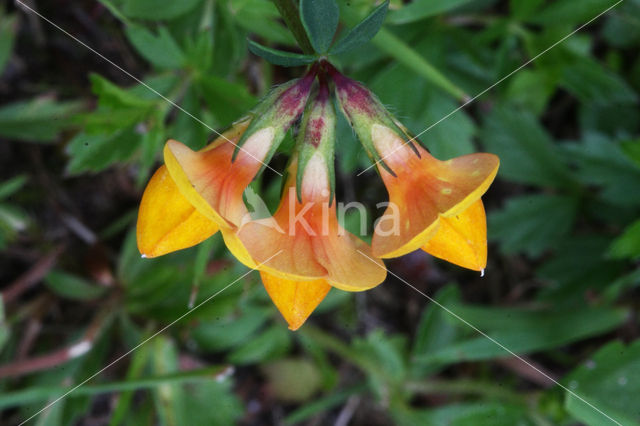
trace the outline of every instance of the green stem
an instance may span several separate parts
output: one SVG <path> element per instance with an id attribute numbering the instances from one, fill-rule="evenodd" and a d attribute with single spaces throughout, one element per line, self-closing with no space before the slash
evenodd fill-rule
<path id="1" fill-rule="evenodd" d="M 301 21 L 298 6 L 296 0 L 273 0 L 287 26 L 294 36 L 303 52 L 306 54 L 313 54 L 315 53 Z"/>
<path id="2" fill-rule="evenodd" d="M 438 394 L 475 395 L 482 396 L 486 398 L 503 400 L 521 404 L 525 403 L 524 399 L 512 391 L 490 383 L 467 380 L 463 380 L 447 381 L 431 379 L 427 381 L 409 382 L 405 383 L 405 389 L 413 393 L 430 394 Z"/>

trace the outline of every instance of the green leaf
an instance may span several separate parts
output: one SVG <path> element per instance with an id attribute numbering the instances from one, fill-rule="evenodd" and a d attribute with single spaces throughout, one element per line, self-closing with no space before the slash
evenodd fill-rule
<path id="1" fill-rule="evenodd" d="M 497 402 L 475 402 L 473 403 L 452 403 L 439 408 L 428 410 L 423 410 L 392 407 L 391 413 L 396 423 L 400 426 L 426 425 L 431 426 L 510 426 L 517 425 L 521 426 L 528 425 L 526 405 L 508 404 Z"/>
<path id="2" fill-rule="evenodd" d="M 157 35 L 143 26 L 137 25 L 130 25 L 125 28 L 125 34 L 141 56 L 157 67 L 162 68 L 179 68 L 184 64 L 185 60 L 184 54 L 168 30 L 163 26 L 159 26 Z"/>
<path id="3" fill-rule="evenodd" d="M 448 12 L 464 4 L 469 3 L 474 0 L 415 0 L 400 7 L 390 12 L 388 22 L 394 24 L 404 24 L 414 22 L 429 17 Z"/>
<path id="4" fill-rule="evenodd" d="M 632 160 L 636 165 L 636 166 L 640 168 L 640 139 L 630 141 L 626 141 L 621 144 L 622 151 L 626 154 L 628 158 Z"/>
<path id="5" fill-rule="evenodd" d="M 574 184 L 570 176 L 566 165 L 562 162 L 552 139 L 540 125 L 534 115 L 527 111 L 520 111 L 516 108 L 503 106 L 494 110 L 486 119 L 481 134 L 481 138 L 486 150 L 499 156 L 501 161 L 499 175 L 508 180 L 521 183 L 560 188 L 572 188 Z"/>
<path id="6" fill-rule="evenodd" d="M 20 190 L 26 183 L 29 178 L 25 175 L 20 175 L 4 181 L 0 185 L 0 200 L 6 199 Z"/>
<path id="7" fill-rule="evenodd" d="M 608 252 L 609 256 L 615 259 L 626 259 L 635 260 L 640 259 L 640 220 L 637 220 L 626 228 L 621 236 L 615 239 L 611 245 Z"/>
<path id="8" fill-rule="evenodd" d="M 450 314 L 445 311 L 439 306 L 433 303 L 426 306 L 420 318 L 414 341 L 414 345 L 412 351 L 413 356 L 421 354 L 433 352 L 450 345 L 461 335 L 460 330 L 449 319 Z M 453 285 L 448 285 L 439 291 L 434 298 L 440 305 L 449 306 L 460 302 L 460 293 L 457 287 Z M 413 363 L 413 377 L 424 377 L 437 370 L 438 365 L 425 366 L 424 363 Z"/>
<path id="9" fill-rule="evenodd" d="M 123 12 L 127 17 L 151 20 L 168 20 L 173 19 L 185 14 L 195 8 L 203 0 L 182 0 L 178 1 L 172 0 L 124 0 Z"/>
<path id="10" fill-rule="evenodd" d="M 282 51 L 263 46 L 251 40 L 248 40 L 248 46 L 250 51 L 256 55 L 261 57 L 273 64 L 287 67 L 300 66 L 312 63 L 317 59 L 315 56 L 301 54 Z"/>
<path id="11" fill-rule="evenodd" d="M 200 93 L 205 100 L 211 112 L 216 119 L 216 123 L 217 127 L 224 127 L 246 115 L 248 110 L 255 105 L 256 99 L 249 92 L 245 84 L 233 83 L 219 77 L 213 75 L 209 75 L 201 78 L 198 82 Z M 196 122 L 196 125 L 203 125 Z"/>
<path id="12" fill-rule="evenodd" d="M 141 135 L 137 134 L 132 127 L 109 134 L 92 134 L 80 133 L 70 141 L 66 149 L 67 153 L 71 157 L 67 167 L 67 173 L 74 175 L 89 171 L 96 172 L 106 169 L 117 162 L 129 159 L 140 146 Z"/>
<path id="13" fill-rule="evenodd" d="M 630 86 L 619 75 L 604 68 L 596 62 L 591 60 L 583 60 L 569 66 L 563 67 L 562 76 L 560 80 L 560 85 L 578 98 L 582 103 L 596 103 L 633 104 L 638 101 L 638 96 Z"/>
<path id="14" fill-rule="evenodd" d="M 363 45 L 373 38 L 378 32 L 382 25 L 390 2 L 386 1 L 376 8 L 363 20 L 353 28 L 335 44 L 329 53 L 337 54 L 352 50 Z"/>
<path id="15" fill-rule="evenodd" d="M 515 18 L 519 20 L 526 19 L 532 16 L 540 7 L 544 2 L 544 0 L 510 0 L 509 4 L 511 13 Z"/>
<path id="16" fill-rule="evenodd" d="M 232 348 L 252 339 L 255 338 L 254 334 L 265 324 L 271 312 L 271 309 L 260 309 L 255 308 L 242 311 L 237 317 L 233 316 L 219 321 L 203 322 L 193 329 L 192 335 L 199 346 L 208 351 L 220 351 Z"/>
<path id="17" fill-rule="evenodd" d="M 339 20 L 339 9 L 335 0 L 301 0 L 300 5 L 300 14 L 303 25 L 316 52 L 322 54 L 326 53 L 330 46 L 336 31 Z"/>
<path id="18" fill-rule="evenodd" d="M 598 187 L 593 192 L 603 200 L 618 206 L 635 206 L 640 205 L 640 197 L 630 197 L 629 194 L 633 194 L 640 185 L 640 170 L 623 152 L 620 146 L 615 141 L 598 134 L 587 134 L 581 143 L 570 143 L 564 144 L 563 149 L 567 154 L 568 160 L 576 166 L 575 175 L 586 185 L 594 185 Z"/>
<path id="19" fill-rule="evenodd" d="M 229 361 L 235 364 L 248 364 L 266 361 L 276 358 L 287 352 L 291 344 L 290 335 L 286 328 L 279 324 L 267 329 L 259 335 L 233 351 L 228 356 Z"/>
<path id="20" fill-rule="evenodd" d="M 291 412 L 284 419 L 283 423 L 286 425 L 297 425 L 316 414 L 323 412 L 326 412 L 333 408 L 343 404 L 350 396 L 362 393 L 367 387 L 363 385 L 358 385 L 351 388 L 333 393 L 327 396 L 316 398 L 312 401 L 310 401 Z"/>
<path id="21" fill-rule="evenodd" d="M 587 361 L 568 375 L 563 381 L 571 390 L 597 408 L 611 417 L 624 426 L 638 426 L 640 417 L 638 411 L 640 404 L 640 383 L 637 379 L 640 375 L 640 341 L 636 341 L 626 346 L 622 342 L 616 341 L 608 344 L 601 349 Z M 591 426 L 597 426 L 611 423 L 612 422 L 590 406 L 581 401 L 573 395 L 566 392 L 565 406 L 569 413 L 585 424 Z"/>
<path id="22" fill-rule="evenodd" d="M 538 257 L 546 250 L 554 248 L 558 242 L 562 241 L 571 230 L 577 213 L 578 205 L 577 200 L 572 198 L 558 195 L 537 194 L 511 198 L 507 200 L 505 207 L 500 211 L 494 212 L 489 215 L 489 239 L 500 243 L 500 249 L 506 253 L 524 252 L 532 257 Z"/>
<path id="23" fill-rule="evenodd" d="M 18 27 L 17 14 L 5 15 L 3 10 L 0 8 L 0 75 L 2 75 L 4 69 L 12 52 L 15 40 L 15 36 Z"/>
<path id="24" fill-rule="evenodd" d="M 50 98 L 43 97 L 25 101 L 20 101 L 0 107 L 0 136 L 7 138 L 35 142 L 54 142 L 60 131 L 71 125 L 70 116 L 80 108 L 81 104 L 76 102 L 57 102 Z"/>
<path id="25" fill-rule="evenodd" d="M 45 282 L 50 289 L 60 296 L 68 299 L 85 301 L 98 299 L 100 297 L 105 293 L 106 288 L 91 283 L 77 276 L 63 272 L 53 270 L 45 278 Z"/>
<path id="26" fill-rule="evenodd" d="M 618 0 L 581 0 L 580 7 L 576 7 L 575 0 L 559 0 L 550 3 L 547 7 L 534 15 L 531 21 L 539 24 L 553 26 L 559 25 L 570 26 L 583 24 L 592 19 L 616 3 Z"/>
<path id="27" fill-rule="evenodd" d="M 135 107 L 139 108 L 150 107 L 153 103 L 153 102 L 135 94 L 130 90 L 123 89 L 98 74 L 92 73 L 89 76 L 93 93 L 98 96 L 98 100 L 101 106 L 117 108 L 128 107 Z"/>
<path id="28" fill-rule="evenodd" d="M 517 354 L 526 354 L 563 346 L 584 339 L 608 332 L 618 327 L 628 319 L 629 311 L 621 309 L 601 308 L 585 308 L 574 310 L 528 310 L 520 308 L 490 308 L 460 305 L 448 307 L 456 314 L 487 334 L 502 345 Z M 438 350 L 415 356 L 417 362 L 431 362 L 454 363 L 464 361 L 475 361 L 512 356 L 505 349 L 483 336 L 477 336 L 458 342 Z M 456 318 L 450 317 L 451 321 L 463 330 L 468 330 L 468 326 L 462 323 Z"/>
<path id="29" fill-rule="evenodd" d="M 292 34 L 281 22 L 281 17 L 276 7 L 272 1 L 258 0 L 226 0 L 227 11 L 232 19 L 234 27 L 240 26 L 247 32 L 255 34 L 268 41 L 275 43 L 292 46 L 296 44 Z"/>

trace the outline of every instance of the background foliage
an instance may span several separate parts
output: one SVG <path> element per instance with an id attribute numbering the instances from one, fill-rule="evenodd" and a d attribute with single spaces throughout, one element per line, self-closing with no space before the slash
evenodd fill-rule
<path id="1" fill-rule="evenodd" d="M 489 213 L 490 259 L 484 279 L 418 253 L 388 262 L 389 269 L 539 368 L 546 378 L 393 277 L 371 292 L 353 295 L 333 290 L 302 330 L 289 333 L 254 272 L 78 389 L 33 421 L 40 425 L 242 424 L 605 425 L 609 420 L 547 379 L 553 377 L 624 425 L 640 424 L 640 346 L 638 339 L 640 232 L 640 0 L 626 0 L 604 16 L 547 53 L 466 108 L 434 126 L 421 137 L 437 158 L 447 158 L 479 150 L 497 153 L 502 161 L 498 180 L 484 198 Z M 5 3 L 0 10 L 0 230 L 2 301 L 0 308 L 0 423 L 17 424 L 183 314 L 189 305 L 205 299 L 245 273 L 216 236 L 198 247 L 150 261 L 141 259 L 135 245 L 136 208 L 143 186 L 161 158 L 162 144 L 171 137 L 199 149 L 212 134 L 201 122 L 219 130 L 239 117 L 274 85 L 300 75 L 303 68 L 280 68 L 248 53 L 247 37 L 265 46 L 295 51 L 295 43 L 273 4 L 265 0 L 104 0 L 84 2 L 57 1 L 31 2 L 43 14 L 140 79 L 144 86 L 36 17 Z M 418 133 L 454 110 L 466 96 L 477 94 L 614 3 L 610 0 L 447 0 L 392 1 L 384 28 L 366 47 L 332 58 L 345 72 L 369 85 L 414 133 Z M 339 128 L 338 199 L 375 204 L 386 197 L 374 172 L 354 176 L 369 163 L 344 121 Z M 351 28 L 374 7 L 368 0 L 339 1 L 342 28 Z M 273 202 L 278 196 L 279 180 L 269 173 L 257 183 Z M 92 345 L 86 354 L 69 360 L 68 348 L 84 339 Z M 189 115 L 171 106 L 145 85 L 179 104 Z M 273 167 L 282 168 L 285 158 L 277 155 Z"/>

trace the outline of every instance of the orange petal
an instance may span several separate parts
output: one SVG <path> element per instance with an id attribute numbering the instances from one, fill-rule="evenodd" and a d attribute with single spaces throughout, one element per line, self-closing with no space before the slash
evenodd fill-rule
<path id="1" fill-rule="evenodd" d="M 303 324 L 313 311 L 325 297 L 332 287 L 324 280 L 296 281 L 282 279 L 261 271 L 260 273 L 265 289 L 276 306 L 289 325 L 289 329 L 296 330 Z"/>
<path id="2" fill-rule="evenodd" d="M 486 267 L 487 257 L 487 244 L 486 217 L 482 200 L 478 200 L 465 210 L 454 216 L 440 218 L 440 225 L 435 235 L 421 248 L 431 255 L 468 269 L 481 271 Z"/>
<path id="3" fill-rule="evenodd" d="M 203 214 L 223 227 L 236 227 L 248 213 L 242 197 L 243 192 L 263 165 L 263 161 L 270 149 L 274 134 L 273 128 L 266 128 L 258 131 L 248 138 L 238 153 L 236 158 L 232 163 L 232 157 L 241 134 L 236 128 L 232 137 L 227 136 L 231 142 L 224 140 L 209 149 L 195 152 L 179 142 L 171 140 L 167 142 L 164 152 L 164 159 L 170 174 L 184 196 Z M 241 123 L 245 128 L 248 123 Z"/>
<path id="4" fill-rule="evenodd" d="M 151 258 L 195 245 L 208 238 L 218 230 L 218 226 L 209 219 L 198 212 L 187 199 L 182 196 L 178 188 L 169 175 L 165 166 L 161 166 L 154 174 L 148 184 L 143 194 L 140 206 L 137 224 L 137 242 L 139 250 L 143 256 Z"/>
<path id="5" fill-rule="evenodd" d="M 329 204 L 328 176 L 326 170 L 326 164 L 321 156 L 314 156 L 307 164 L 302 185 L 302 203 L 297 199 L 295 187 L 295 164 L 290 168 L 289 177 L 282 201 L 276 213 L 272 218 L 248 222 L 238 231 L 237 236 L 255 262 L 263 263 L 259 269 L 281 278 L 294 281 L 323 279 L 334 287 L 347 291 L 362 291 L 377 286 L 386 278 L 386 268 L 380 259 L 374 257 L 369 246 L 342 228 L 338 223 L 336 215 L 336 202 Z"/>
<path id="6" fill-rule="evenodd" d="M 374 124 L 372 132 L 374 142 L 382 155 L 388 153 L 384 161 L 397 176 L 391 174 L 381 166 L 378 167 L 389 194 L 390 205 L 376 227 L 372 242 L 373 254 L 383 258 L 398 257 L 422 247 L 438 230 L 440 216 L 451 217 L 463 211 L 480 198 L 488 188 L 497 174 L 499 160 L 497 156 L 483 153 L 471 154 L 444 161 L 437 160 L 421 147 L 416 145 L 419 156 L 395 133 L 386 127 Z"/>

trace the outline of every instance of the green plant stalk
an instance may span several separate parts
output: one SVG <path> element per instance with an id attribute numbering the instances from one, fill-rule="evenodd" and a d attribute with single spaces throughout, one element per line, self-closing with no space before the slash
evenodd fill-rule
<path id="1" fill-rule="evenodd" d="M 301 21 L 297 1 L 293 0 L 273 0 L 277 8 L 285 23 L 294 36 L 304 54 L 314 54 L 315 52 L 312 46 Z"/>
<path id="2" fill-rule="evenodd" d="M 215 366 L 185 372 L 175 373 L 147 378 L 117 382 L 95 385 L 84 385 L 74 390 L 68 397 L 90 396 L 103 393 L 133 391 L 144 389 L 156 388 L 162 385 L 171 384 L 192 383 L 213 381 L 225 376 L 226 367 Z M 69 388 L 55 387 L 33 387 L 27 389 L 14 392 L 6 392 L 0 395 L 0 409 L 13 406 L 18 406 L 45 400 L 63 395 Z"/>
<path id="3" fill-rule="evenodd" d="M 428 379 L 430 381 L 414 381 L 405 383 L 405 389 L 411 393 L 432 394 L 478 395 L 490 399 L 498 399 L 519 404 L 526 404 L 525 399 L 508 389 L 495 385 L 491 383 L 468 380 L 461 380 L 449 381 Z"/>

